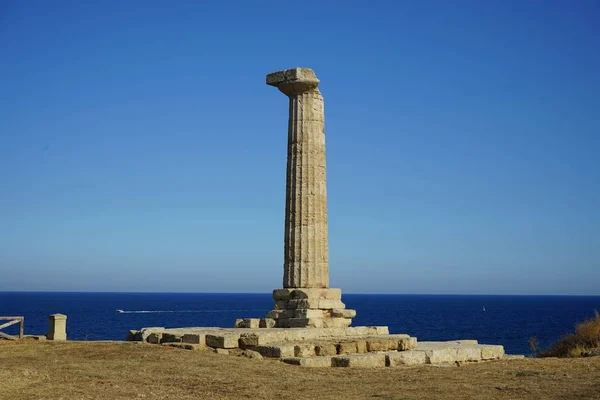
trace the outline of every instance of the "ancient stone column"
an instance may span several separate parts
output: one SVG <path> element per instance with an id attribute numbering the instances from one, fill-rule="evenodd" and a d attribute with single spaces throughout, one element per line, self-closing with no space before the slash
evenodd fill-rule
<path id="1" fill-rule="evenodd" d="M 329 287 L 326 174 L 323 98 L 318 88 L 319 81 L 311 69 L 298 68 L 274 73 L 267 75 L 267 84 L 275 86 L 289 98 L 288 147 L 286 189 L 284 264 L 283 288 L 325 288 Z"/>
<path id="2" fill-rule="evenodd" d="M 266 316 L 276 319 L 278 327 L 299 327 L 348 326 L 355 314 L 354 310 L 345 310 L 345 306 L 341 301 L 341 289 L 329 289 L 327 206 L 326 170 L 323 98 L 318 88 L 319 82 L 313 70 L 306 68 L 295 68 L 268 74 L 266 83 L 277 88 L 289 98 L 288 144 L 287 157 L 283 289 L 274 290 L 275 309 Z"/>

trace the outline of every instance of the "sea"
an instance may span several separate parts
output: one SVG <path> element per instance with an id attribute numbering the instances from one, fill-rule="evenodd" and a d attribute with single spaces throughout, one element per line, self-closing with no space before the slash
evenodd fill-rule
<path id="1" fill-rule="evenodd" d="M 416 337 L 421 341 L 439 341 L 465 339 L 477 339 L 481 344 L 503 344 L 507 353 L 531 355 L 530 338 L 535 337 L 543 349 L 573 330 L 576 323 L 594 316 L 594 310 L 600 310 L 600 296 L 518 296 L 496 295 L 431 295 L 343 294 L 343 301 L 347 307 L 358 311 L 352 326 L 369 325 L 388 325 L 391 333 L 405 333 Z M 0 292 L 0 316 L 25 316 L 25 334 L 46 334 L 48 329 L 48 315 L 58 313 L 67 314 L 67 335 L 70 340 L 124 340 L 129 330 L 152 326 L 171 327 L 211 326 L 232 327 L 236 318 L 260 318 L 273 308 L 272 294 L 184 293 L 89 293 L 67 292 Z M 16 325 L 1 330 L 12 335 L 19 331 Z"/>

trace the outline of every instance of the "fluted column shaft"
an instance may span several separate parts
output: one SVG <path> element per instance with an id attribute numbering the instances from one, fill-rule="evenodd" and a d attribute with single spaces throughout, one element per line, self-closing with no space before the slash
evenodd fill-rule
<path id="1" fill-rule="evenodd" d="M 289 93 L 288 147 L 285 224 L 284 269 L 284 280 L 283 284 L 285 288 L 329 288 L 326 171 L 323 98 L 318 88 L 314 87 L 306 91 Z"/>

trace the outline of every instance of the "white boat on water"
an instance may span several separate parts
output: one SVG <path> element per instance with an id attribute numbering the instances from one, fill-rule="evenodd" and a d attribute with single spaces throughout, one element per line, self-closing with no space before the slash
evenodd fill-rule
<path id="1" fill-rule="evenodd" d="M 121 309 L 117 309 L 116 312 L 121 313 L 123 313 L 125 311 Z"/>

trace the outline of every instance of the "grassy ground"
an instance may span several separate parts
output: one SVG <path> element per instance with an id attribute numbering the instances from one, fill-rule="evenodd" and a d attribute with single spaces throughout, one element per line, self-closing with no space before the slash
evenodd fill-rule
<path id="1" fill-rule="evenodd" d="M 255 360 L 206 352 L 190 351 L 145 344 L 77 342 L 57 343 L 15 342 L 0 341 L 0 399 L 244 399 L 271 399 L 288 398 L 295 399 L 481 399 L 600 399 L 600 357 L 572 359 L 531 359 L 482 363 L 451 367 L 424 366 L 367 370 L 340 368 L 311 369 L 291 366 L 272 360 Z"/>

